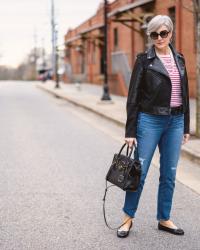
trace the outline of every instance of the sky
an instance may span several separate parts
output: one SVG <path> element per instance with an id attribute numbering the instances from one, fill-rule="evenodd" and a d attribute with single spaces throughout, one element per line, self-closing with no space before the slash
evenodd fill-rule
<path id="1" fill-rule="evenodd" d="M 51 0 L 0 0 L 0 65 L 3 65 L 15 67 L 21 63 L 32 48 L 34 48 L 35 44 L 39 47 L 44 46 L 49 53 L 51 49 L 51 27 L 50 23 L 51 13 Z M 58 24 L 58 32 L 59 44 L 64 43 L 64 35 L 69 28 L 74 28 L 93 15 L 94 15 L 102 0 L 54 0 L 56 21 Z"/>

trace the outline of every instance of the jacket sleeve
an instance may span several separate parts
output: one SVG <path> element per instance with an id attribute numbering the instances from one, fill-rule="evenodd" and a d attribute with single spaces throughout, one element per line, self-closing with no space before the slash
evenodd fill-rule
<path id="1" fill-rule="evenodd" d="M 136 137 L 137 120 L 138 112 L 138 104 L 140 92 L 140 88 L 142 80 L 143 74 L 143 68 L 141 56 L 138 55 L 131 75 L 130 83 L 128 93 L 127 101 L 126 105 L 127 117 L 125 129 L 125 137 L 128 138 Z"/>
<path id="2" fill-rule="evenodd" d="M 185 78 L 186 82 L 186 97 L 185 95 L 186 101 L 186 110 L 184 114 L 184 134 L 189 134 L 190 132 L 190 111 L 189 96 L 189 88 L 188 84 L 187 69 L 186 72 L 186 77 L 185 75 L 186 79 Z"/>

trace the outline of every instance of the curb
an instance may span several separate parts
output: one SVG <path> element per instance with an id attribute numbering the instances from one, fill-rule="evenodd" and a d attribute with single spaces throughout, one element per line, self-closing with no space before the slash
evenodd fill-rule
<path id="1" fill-rule="evenodd" d="M 108 120 L 111 121 L 120 126 L 125 126 L 125 123 L 120 121 L 97 110 L 91 107 L 81 103 L 71 98 L 70 97 L 57 92 L 56 90 L 48 88 L 48 87 L 37 84 L 36 86 L 40 89 L 51 94 L 57 98 L 60 98 L 65 100 L 75 105 L 83 108 L 94 113 L 95 113 L 100 116 L 103 117 Z M 196 163 L 200 165 L 200 156 L 191 151 L 191 149 L 182 148 L 181 151 L 181 156 L 182 156 L 189 159 L 191 161 Z"/>
<path id="2" fill-rule="evenodd" d="M 193 162 L 198 164 L 200 168 L 200 156 L 196 154 L 189 149 L 182 148 L 181 151 L 181 156 L 182 156 L 188 159 Z"/>

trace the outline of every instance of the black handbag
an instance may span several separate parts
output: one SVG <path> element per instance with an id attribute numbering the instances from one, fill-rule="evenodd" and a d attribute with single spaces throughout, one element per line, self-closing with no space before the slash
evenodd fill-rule
<path id="1" fill-rule="evenodd" d="M 103 201 L 103 209 L 104 219 L 107 226 L 109 228 L 114 230 L 117 229 L 126 223 L 127 221 L 118 227 L 116 228 L 111 228 L 108 224 L 106 219 L 105 210 L 105 204 L 106 194 L 108 189 L 113 186 L 116 186 L 120 188 L 125 191 L 133 191 L 131 192 L 137 191 L 137 189 L 140 183 L 141 169 L 141 164 L 139 160 L 138 150 L 136 146 L 135 148 L 134 155 L 134 160 L 131 156 L 133 151 L 133 146 L 130 151 L 129 153 L 129 147 L 127 144 L 127 148 L 126 155 L 122 155 L 122 151 L 126 145 L 126 142 L 121 148 L 119 152 L 120 153 L 114 154 L 113 158 L 112 163 L 106 176 L 106 187 L 104 196 Z M 107 183 L 108 182 L 112 183 L 112 185 L 108 186 Z"/>

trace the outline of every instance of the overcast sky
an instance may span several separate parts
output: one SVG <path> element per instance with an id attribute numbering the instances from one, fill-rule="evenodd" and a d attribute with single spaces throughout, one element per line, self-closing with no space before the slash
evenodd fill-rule
<path id="1" fill-rule="evenodd" d="M 34 47 L 34 33 L 37 34 L 37 46 L 42 46 L 42 42 L 48 50 L 50 50 L 51 42 L 50 12 L 51 0 L 0 0 L 0 65 L 16 66 L 24 59 L 26 54 Z M 94 14 L 102 0 L 54 0 L 55 4 L 57 21 L 59 25 L 59 43 L 63 42 L 63 37 L 69 27 L 75 27 Z"/>

